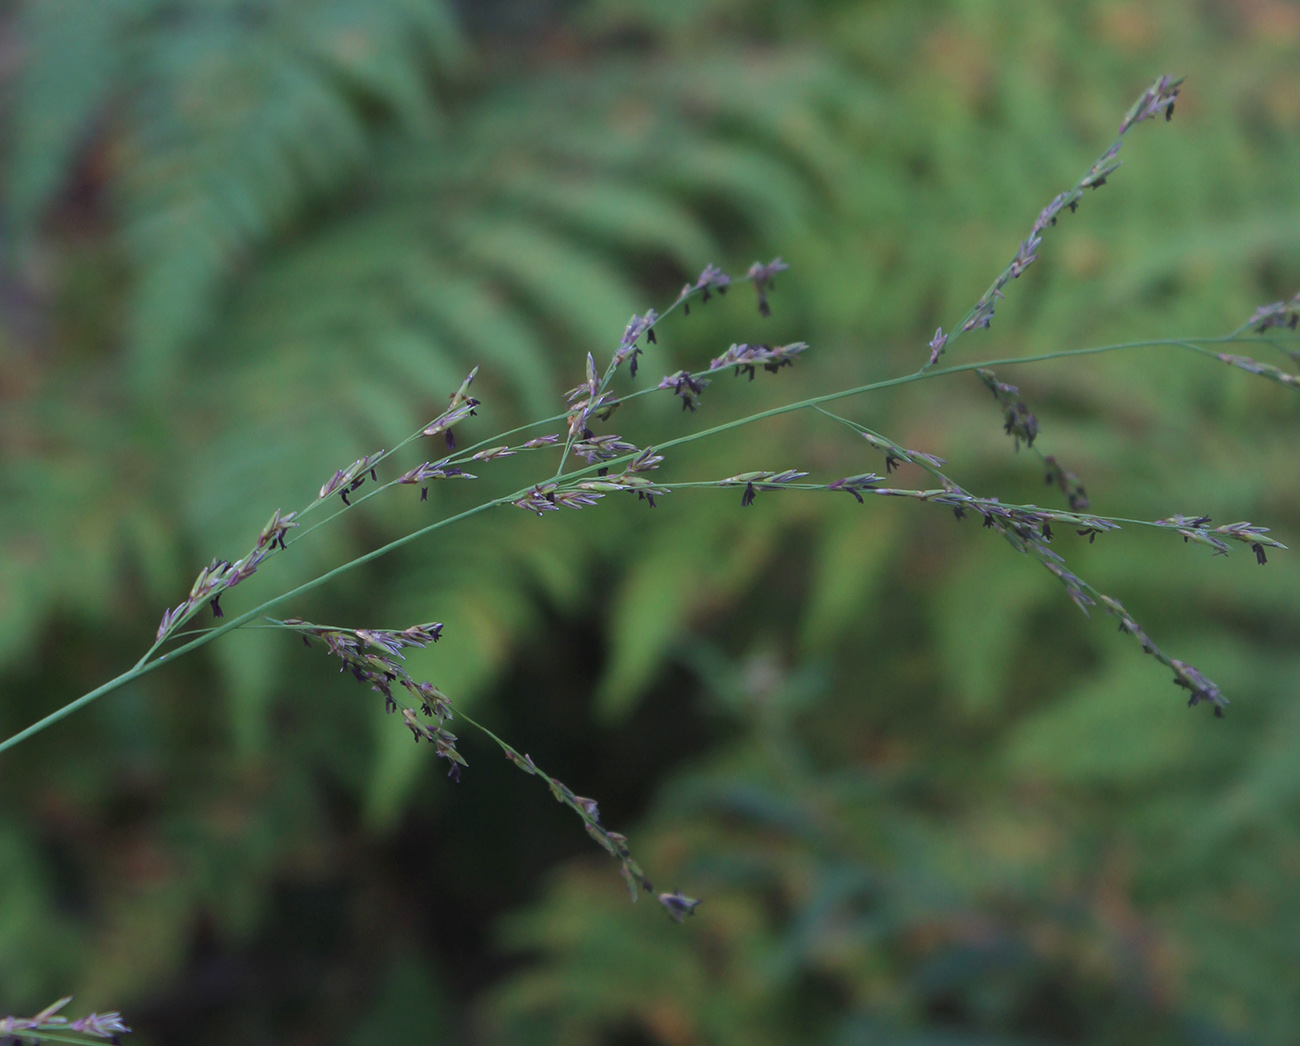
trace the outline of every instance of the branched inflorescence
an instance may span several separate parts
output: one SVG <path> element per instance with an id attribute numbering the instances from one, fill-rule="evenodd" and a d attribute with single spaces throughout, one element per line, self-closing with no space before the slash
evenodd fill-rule
<path id="1" fill-rule="evenodd" d="M 738 279 L 709 264 L 663 313 L 632 315 L 603 373 L 588 353 L 583 377 L 558 415 L 459 450 L 452 431 L 475 416 L 482 403 L 469 393 L 478 369 L 474 368 L 451 396 L 447 408 L 391 451 L 374 452 L 333 473 L 314 500 L 297 512 L 275 511 L 246 556 L 234 561 L 215 559 L 200 571 L 186 600 L 164 613 L 154 644 L 134 668 L 0 744 L 1 752 L 101 695 L 184 652 L 263 616 L 267 609 L 444 525 L 496 507 L 514 506 L 539 515 L 597 506 L 607 495 L 634 494 L 654 508 L 657 499 L 682 488 L 741 488 L 741 506 L 751 507 L 759 493 L 785 490 L 846 493 L 863 505 L 869 496 L 899 498 L 944 506 L 959 520 L 975 517 L 1053 574 L 1084 613 L 1098 604 L 1149 654 L 1171 670 L 1193 705 L 1208 701 L 1219 716 L 1228 702 L 1214 683 L 1194 667 L 1163 652 L 1119 601 L 1098 591 L 1071 570 L 1054 542 L 1059 532 L 1089 539 L 1135 525 L 1171 531 L 1220 555 L 1245 544 L 1264 565 L 1268 548 L 1286 548 L 1263 527 L 1244 522 L 1215 526 L 1207 516 L 1181 514 L 1158 520 L 1129 520 L 1094 514 L 1081 480 L 1038 447 L 1039 423 L 1016 389 L 978 365 L 931 369 L 955 336 L 990 324 L 1004 287 L 1036 261 L 1043 236 L 1065 210 L 1075 211 L 1085 190 L 1099 188 L 1120 165 L 1116 157 L 1126 133 L 1137 123 L 1172 112 L 1181 81 L 1162 76 L 1124 116 L 1117 139 L 1071 190 L 1058 195 L 1042 210 L 1011 261 L 950 335 L 938 329 L 931 340 L 929 360 L 913 374 L 805 399 L 645 447 L 626 435 L 593 431 L 627 400 L 669 389 L 692 416 L 711 375 L 729 370 L 752 380 L 759 369 L 776 375 L 808 350 L 804 341 L 780 346 L 734 343 L 700 371 L 678 370 L 651 388 L 616 396 L 611 384 L 624 366 L 635 380 L 643 345 L 657 345 L 662 322 L 676 309 L 689 316 L 691 300 L 705 303 L 741 281 L 754 284 L 760 315 L 769 316 L 773 277 L 788 267 L 779 259 L 754 265 Z M 332 506 L 338 516 L 392 486 L 419 485 L 423 502 L 435 481 L 479 478 L 468 470 L 527 452 L 545 455 L 558 449 L 558 467 L 522 488 L 416 530 L 209 630 L 179 647 L 158 653 L 204 605 L 221 618 L 220 597 L 314 528 L 290 536 L 308 513 Z M 971 494 L 945 472 L 945 459 L 902 445 L 871 429 L 826 411 L 822 404 L 861 393 L 966 370 L 975 370 L 1001 405 L 1006 433 L 1042 457 L 1047 485 L 1057 487 L 1070 504 L 1066 511 Z M 602 826 L 596 801 L 578 795 L 488 729 L 454 710 L 447 696 L 432 683 L 414 678 L 404 666 L 404 651 L 437 642 L 443 627 L 436 622 L 395 630 L 324 626 L 288 617 L 272 625 L 296 632 L 309 647 L 318 642 L 356 679 L 378 694 L 418 742 L 429 743 L 457 780 L 467 764 L 448 725 L 458 716 L 490 738 L 519 769 L 544 780 L 554 797 L 577 813 L 591 837 L 616 859 L 631 891 L 655 892 L 621 835 Z M 674 482 L 657 476 L 670 448 L 785 412 L 813 409 L 856 431 L 883 460 L 885 478 L 910 466 L 934 477 L 925 487 L 889 486 L 875 470 L 814 482 L 804 470 L 750 471 L 711 481 Z M 1294 388 L 1300 377 L 1272 366 L 1203 347 L 1255 339 L 1242 333 L 1294 332 L 1300 323 L 1300 298 L 1261 306 L 1243 327 L 1220 339 L 1170 339 L 1159 344 L 1177 345 Z M 116 1012 L 69 1022 L 56 1015 L 67 999 L 31 1019 L 0 1019 L 0 1032 L 33 1042 L 49 1029 L 111 1039 L 127 1031 Z M 426 437 L 440 437 L 447 450 L 383 484 L 379 470 L 398 449 Z M 700 902 L 678 893 L 659 893 L 658 900 L 679 923 Z M 1036 359 L 1154 344 L 1148 342 L 1047 354 Z M 515 434 L 543 426 L 561 431 L 517 441 Z M 1280 345 L 1297 362 L 1300 352 Z"/>
<path id="2" fill-rule="evenodd" d="M 1219 717 L 1228 702 L 1217 686 L 1196 668 L 1163 652 L 1114 598 L 1101 593 L 1069 569 L 1063 556 L 1051 546 L 1055 534 L 1052 526 L 1071 529 L 1091 542 L 1097 535 L 1120 530 L 1121 524 L 1109 518 L 1078 511 L 1051 510 L 1034 505 L 1003 504 L 998 498 L 972 495 L 937 470 L 943 459 L 903 448 L 874 433 L 866 434 L 874 446 L 886 449 L 891 469 L 902 463 L 919 464 L 943 480 L 943 487 L 927 489 L 885 487 L 875 472 L 847 477 L 824 484 L 798 483 L 806 473 L 792 471 L 747 473 L 702 485 L 731 486 L 746 484 L 741 505 L 753 504 L 755 491 L 783 489 L 846 491 L 863 504 L 864 494 L 904 498 L 948 506 L 959 521 L 971 513 L 983 519 L 983 527 L 997 531 L 1015 550 L 1033 557 L 1064 585 L 1070 598 L 1085 613 L 1098 603 L 1121 620 L 1121 631 L 1138 639 L 1143 651 L 1173 670 L 1175 683 L 1190 692 L 1189 706 L 1210 701 Z M 1210 529 L 1208 517 L 1175 517 L 1146 524 L 1175 530 L 1187 540 L 1207 544 L 1219 555 L 1230 551 L 1229 540 L 1250 545 L 1261 565 L 1265 560 L 1264 547 L 1286 548 L 1267 534 L 1267 529 L 1243 522 Z"/>

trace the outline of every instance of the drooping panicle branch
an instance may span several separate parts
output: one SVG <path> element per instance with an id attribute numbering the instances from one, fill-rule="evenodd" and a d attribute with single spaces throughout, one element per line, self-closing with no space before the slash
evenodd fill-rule
<path id="1" fill-rule="evenodd" d="M 438 622 L 413 625 L 401 630 L 341 628 L 315 624 L 296 618 L 272 622 L 297 633 L 310 648 L 313 639 L 320 642 L 359 681 L 384 697 L 386 711 L 397 712 L 417 743 L 425 741 L 433 745 L 438 756 L 449 760 L 449 776 L 458 781 L 468 764 L 457 748 L 458 738 L 445 725 L 458 716 L 446 694 L 430 682 L 414 679 L 402 664 L 405 648 L 422 648 L 439 640 L 444 627 Z M 508 759 L 525 772 L 543 778 L 555 799 L 571 808 L 581 818 L 589 835 L 617 860 L 635 901 L 637 887 L 653 895 L 653 886 L 629 851 L 626 836 L 609 830 L 601 823 L 597 801 L 575 794 L 567 785 L 541 770 L 529 755 L 523 754 L 473 719 L 459 716 L 480 731 L 502 749 Z M 679 922 L 682 912 L 661 897 L 661 902 Z M 395 685 L 404 689 L 407 696 L 400 700 Z"/>
<path id="2" fill-rule="evenodd" d="M 459 780 L 461 768 L 468 764 L 455 747 L 457 739 L 444 725 L 455 716 L 446 695 L 430 682 L 414 679 L 402 664 L 406 648 L 422 648 L 439 640 L 444 626 L 437 622 L 414 625 L 401 630 L 341 628 L 314 624 L 295 617 L 272 622 L 297 633 L 310 648 L 312 639 L 321 642 L 329 653 L 342 661 L 341 671 L 349 671 L 356 680 L 383 696 L 386 712 L 396 712 L 400 708 L 403 720 L 417 743 L 423 739 L 432 744 L 438 756 L 449 761 L 449 775 Z M 409 707 L 399 702 L 394 690 L 394 683 L 403 688 L 417 707 Z"/>
<path id="3" fill-rule="evenodd" d="M 609 830 L 601 823 L 597 801 L 576 794 L 562 782 L 543 771 L 528 754 L 521 753 L 489 731 L 485 731 L 502 749 L 507 759 L 522 771 L 545 781 L 553 797 L 559 802 L 573 810 L 582 820 L 589 835 L 620 863 L 620 873 L 626 882 L 632 901 L 637 901 L 638 888 L 650 895 L 655 893 L 653 885 L 630 853 L 626 836 Z M 677 922 L 681 922 L 681 915 L 675 912 L 671 901 L 665 899 L 680 896 L 664 894 L 657 897 Z"/>
<path id="4" fill-rule="evenodd" d="M 1222 694 L 1219 687 L 1193 666 L 1169 656 L 1156 645 L 1118 600 L 1099 594 L 1100 601 L 1108 613 L 1119 619 L 1119 629 L 1121 633 L 1133 636 L 1139 643 L 1143 651 L 1174 671 L 1174 681 L 1176 685 L 1190 692 L 1188 706 L 1193 707 L 1204 700 L 1213 705 L 1215 718 L 1222 718 L 1229 701 Z"/>
<path id="5" fill-rule="evenodd" d="M 1071 509 L 1082 512 L 1088 508 L 1090 504 L 1084 485 L 1076 474 L 1062 467 L 1053 455 L 1044 455 L 1045 475 L 1045 483 L 1050 486 L 1054 485 L 1064 494 Z"/>
<path id="6" fill-rule="evenodd" d="M 1137 637 L 1143 650 L 1174 671 L 1176 684 L 1190 691 L 1189 707 L 1206 700 L 1214 706 L 1216 717 L 1221 717 L 1227 702 L 1218 687 L 1194 666 L 1165 654 L 1114 598 L 1101 593 L 1066 568 L 1063 558 L 1049 546 L 1053 538 L 1052 524 L 1066 525 L 1093 542 L 1097 534 L 1121 529 L 1120 521 L 1080 511 L 1087 499 L 1073 474 L 1064 472 L 1049 458 L 1048 482 L 1057 482 L 1071 499 L 1071 513 L 1025 505 L 1005 505 L 995 498 L 978 498 L 963 489 L 941 471 L 942 459 L 908 450 L 850 420 L 818 407 L 819 412 L 863 435 L 875 447 L 887 452 L 887 470 L 891 460 L 915 462 L 942 481 L 943 487 L 936 490 L 887 489 L 871 481 L 875 476 L 850 477 L 825 485 L 826 490 L 848 489 L 862 503 L 862 492 L 880 496 L 900 496 L 950 505 L 959 521 L 970 507 L 983 517 L 985 527 L 999 531 L 1014 548 L 1033 557 L 1062 582 L 1073 601 L 1087 614 L 1089 607 L 1099 603 L 1110 613 L 1120 618 L 1122 632 Z M 1178 516 L 1143 523 L 1148 526 L 1176 530 L 1188 542 L 1194 541 L 1211 547 L 1218 554 L 1227 554 L 1230 540 L 1251 546 L 1260 565 L 1266 562 L 1264 547 L 1286 547 L 1268 536 L 1268 529 L 1243 522 L 1211 528 L 1209 517 Z"/>
<path id="7" fill-rule="evenodd" d="M 1027 446 L 1032 447 L 1039 431 L 1038 421 L 1020 397 L 1018 387 L 998 381 L 993 372 L 986 369 L 980 369 L 975 372 L 996 398 L 1004 413 L 1004 431 L 1013 438 L 1017 451 L 1022 440 Z"/>
<path id="8" fill-rule="evenodd" d="M 1045 454 L 1034 444 L 1040 432 L 1038 420 L 1021 398 L 1017 387 L 999 381 L 991 370 L 981 368 L 976 370 L 977 375 L 994 396 L 1004 411 L 1004 431 L 1013 438 L 1015 451 L 1019 451 L 1021 442 L 1039 454 L 1044 464 L 1046 485 L 1056 485 L 1065 496 L 1072 510 L 1082 511 L 1090 507 L 1084 486 L 1078 476 L 1062 467 L 1054 456 Z"/>

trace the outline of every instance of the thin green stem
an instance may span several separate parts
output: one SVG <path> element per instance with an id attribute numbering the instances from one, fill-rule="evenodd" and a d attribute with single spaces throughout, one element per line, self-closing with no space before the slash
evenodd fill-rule
<path id="1" fill-rule="evenodd" d="M 1034 355 L 987 360 L 935 369 L 921 369 L 909 374 L 803 399 L 775 407 L 705 429 L 655 444 L 655 451 L 659 452 L 723 433 L 762 420 L 871 392 L 954 374 L 974 371 L 982 368 L 1033 363 L 1080 356 L 1095 355 L 1131 348 L 1170 346 L 1185 348 L 1216 358 L 1215 354 L 1197 346 L 1187 339 L 1153 339 L 1058 351 Z M 565 478 L 570 480 L 594 473 L 601 467 L 610 468 L 631 461 L 635 454 L 627 454 L 568 473 Z M 1228 339 L 1197 339 L 1207 343 L 1219 343 Z"/>
<path id="2" fill-rule="evenodd" d="M 0 754 L 58 722 L 102 696 L 115 690 L 186 653 L 198 648 L 262 615 L 268 610 L 286 601 L 311 591 L 347 572 L 381 557 L 431 532 L 514 500 L 526 493 L 526 489 L 505 497 L 494 499 L 414 531 L 332 569 L 243 613 L 150 661 L 143 660 L 127 671 L 57 710 L 0 743 Z"/>

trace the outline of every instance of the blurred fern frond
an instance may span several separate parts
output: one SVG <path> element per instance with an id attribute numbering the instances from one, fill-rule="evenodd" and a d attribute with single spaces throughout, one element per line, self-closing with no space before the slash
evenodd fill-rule
<path id="1" fill-rule="evenodd" d="M 35 0 L 24 8 L 27 52 L 17 91 L 17 135 L 12 156 L 10 209 L 21 231 L 28 232 L 89 150 L 101 150 L 134 278 L 128 298 L 127 344 L 136 381 L 147 387 L 178 367 L 177 352 L 212 318 L 223 284 L 250 253 L 372 164 L 378 135 L 391 124 L 412 136 L 427 132 L 438 112 L 433 79 L 454 70 L 463 59 L 464 41 L 442 0 L 326 0 L 289 4 L 190 0 L 176 5 L 126 0 L 91 6 Z"/>

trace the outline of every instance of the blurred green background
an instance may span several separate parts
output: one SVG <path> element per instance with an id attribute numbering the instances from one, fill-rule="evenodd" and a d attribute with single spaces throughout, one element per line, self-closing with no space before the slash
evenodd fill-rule
<path id="1" fill-rule="evenodd" d="M 273 632 L 238 633 L 110 697 L 0 758 L 0 1014 L 31 1011 L 70 992 L 77 1010 L 122 1009 L 141 1044 L 771 1044 L 1292 1043 L 1300 1040 L 1300 580 L 1293 555 L 1215 557 L 1156 532 L 1057 541 L 1074 569 L 1125 604 L 1168 651 L 1201 667 L 1234 702 L 1224 722 L 1187 708 L 1166 674 L 1102 617 L 1084 620 L 1051 575 L 992 536 L 931 506 L 769 493 L 743 512 L 734 493 L 676 492 L 653 511 L 622 503 L 541 519 L 511 509 L 432 536 L 283 611 L 362 627 L 445 621 L 446 638 L 412 665 L 581 794 L 595 796 L 659 886 L 707 899 L 680 928 L 653 903 L 630 905 L 614 866 L 542 788 L 462 729 L 469 769 L 459 784 L 323 656 Z M 1300 6 L 1279 0 L 906 0 L 29 0 L 2 11 L 3 268 L 0 277 L 0 733 L 6 736 L 130 665 L 209 558 L 242 555 L 273 508 L 298 508 L 334 470 L 430 419 L 474 363 L 484 404 L 461 442 L 552 412 L 590 350 L 606 360 L 631 312 L 665 305 L 709 261 L 735 273 L 778 254 L 791 263 L 762 320 L 746 287 L 663 324 L 639 382 L 709 359 L 732 342 L 807 340 L 813 347 L 792 371 L 711 385 L 696 416 L 662 393 L 616 415 L 611 427 L 642 445 L 796 397 L 911 371 L 1009 259 L 1040 209 L 1107 146 L 1127 105 L 1161 72 L 1189 77 L 1174 118 L 1134 129 L 1119 173 L 1060 224 L 986 330 L 953 347 L 955 362 L 1149 337 L 1221 334 L 1300 285 Z M 1001 370 L 1039 415 L 1042 446 L 1083 478 L 1098 513 L 1154 518 L 1180 512 L 1272 525 L 1283 542 L 1300 542 L 1299 415 L 1291 390 L 1167 349 Z M 1013 452 L 996 405 L 972 375 L 848 401 L 843 412 L 909 446 L 944 455 L 968 490 L 1057 505 L 1034 455 Z M 399 534 L 532 478 L 536 457 L 480 468 L 483 480 L 379 498 L 277 559 L 227 600 L 236 611 Z M 826 419 L 793 414 L 673 456 L 676 477 L 796 467 L 826 478 L 881 469 L 881 456 Z"/>

